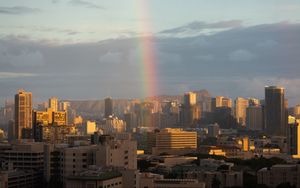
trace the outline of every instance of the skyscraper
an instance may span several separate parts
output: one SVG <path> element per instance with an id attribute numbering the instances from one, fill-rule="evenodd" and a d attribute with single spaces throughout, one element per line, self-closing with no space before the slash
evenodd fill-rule
<path id="1" fill-rule="evenodd" d="M 284 94 L 284 88 L 275 86 L 269 86 L 265 87 L 265 126 L 266 132 L 270 134 L 271 135 L 284 136 L 286 135 L 287 123 Z"/>
<path id="2" fill-rule="evenodd" d="M 211 99 L 211 111 L 213 112 L 217 109 L 215 108 L 224 107 L 232 108 L 232 100 L 229 98 L 222 96 L 216 96 L 216 97 Z"/>
<path id="3" fill-rule="evenodd" d="M 201 114 L 199 106 L 196 103 L 196 94 L 192 92 L 188 92 L 184 94 L 184 102 L 182 106 L 181 107 L 180 116 L 180 120 L 181 126 L 186 127 L 192 127 L 196 120 L 197 120 L 201 117 L 200 112 Z"/>
<path id="4" fill-rule="evenodd" d="M 263 110 L 262 106 L 257 105 L 257 106 L 252 105 L 246 108 L 246 127 L 248 130 L 261 131 L 262 131 L 263 127 Z"/>
<path id="5" fill-rule="evenodd" d="M 107 97 L 109 98 L 105 98 L 105 116 L 103 117 L 107 118 L 111 115 L 113 115 L 113 102 L 111 97 Z"/>
<path id="6" fill-rule="evenodd" d="M 237 120 L 237 121 L 240 125 L 245 126 L 246 124 L 246 108 L 247 108 L 249 104 L 248 100 L 240 97 L 237 97 L 235 101 L 235 117 Z"/>
<path id="7" fill-rule="evenodd" d="M 58 99 L 55 97 L 51 97 L 49 100 L 49 108 L 53 110 L 51 111 L 57 112 L 58 110 Z"/>
<path id="8" fill-rule="evenodd" d="M 300 129 L 299 120 L 292 116 L 289 116 L 288 119 L 288 146 L 289 154 L 292 155 L 293 158 L 300 158 Z"/>
<path id="9" fill-rule="evenodd" d="M 32 94 L 31 92 L 27 92 L 23 90 L 19 90 L 18 92 L 19 93 L 15 95 L 15 128 L 16 134 L 15 132 L 16 139 L 19 139 L 28 137 L 28 132 L 30 132 L 32 128 Z"/>
<path id="10" fill-rule="evenodd" d="M 190 92 L 188 92 L 184 94 L 184 105 L 189 106 L 195 105 L 196 103 L 196 93 Z"/>

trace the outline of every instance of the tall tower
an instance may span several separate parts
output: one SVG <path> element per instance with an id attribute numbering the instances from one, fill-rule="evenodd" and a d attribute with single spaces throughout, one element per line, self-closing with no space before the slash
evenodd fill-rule
<path id="1" fill-rule="evenodd" d="M 249 105 L 249 104 L 248 100 L 240 97 L 237 97 L 235 101 L 235 118 L 236 118 L 238 123 L 243 126 L 246 126 L 246 109 Z"/>
<path id="2" fill-rule="evenodd" d="M 286 135 L 287 123 L 284 94 L 284 88 L 275 86 L 269 86 L 265 87 L 265 126 L 266 132 L 270 134 L 271 135 L 284 136 Z"/>
<path id="3" fill-rule="evenodd" d="M 300 158 L 300 129 L 299 120 L 292 116 L 289 116 L 288 119 L 288 137 L 287 135 L 288 141 L 288 146 L 289 154 L 292 155 L 293 158 Z"/>
<path id="4" fill-rule="evenodd" d="M 200 116 L 200 112 L 201 114 L 199 106 L 196 104 L 197 100 L 196 99 L 196 94 L 192 92 L 188 92 L 184 94 L 184 102 L 182 106 L 181 107 L 180 118 L 180 122 L 183 127 L 192 127 L 195 121 L 196 120 L 200 119 L 201 115 Z"/>
<path id="5" fill-rule="evenodd" d="M 58 110 L 58 99 L 55 97 L 51 97 L 49 100 L 49 108 L 52 109 L 53 112 L 57 112 Z"/>
<path id="6" fill-rule="evenodd" d="M 111 97 L 107 97 L 109 98 L 105 98 L 105 116 L 103 117 L 107 118 L 111 115 L 113 115 L 113 102 Z"/>
<path id="7" fill-rule="evenodd" d="M 187 106 L 191 106 L 196 104 L 196 93 L 190 92 L 188 92 L 184 94 L 184 105 Z"/>
<path id="8" fill-rule="evenodd" d="M 16 93 L 15 98 L 15 133 L 16 139 L 19 139 L 28 137 L 28 131 L 30 132 L 32 128 L 32 94 L 31 92 L 27 92 L 23 90 L 19 90 L 17 95 Z"/>

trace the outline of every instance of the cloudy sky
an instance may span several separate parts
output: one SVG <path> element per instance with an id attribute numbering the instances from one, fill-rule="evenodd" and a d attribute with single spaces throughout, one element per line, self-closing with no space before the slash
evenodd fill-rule
<path id="1" fill-rule="evenodd" d="M 6 99 L 12 98 L 18 88 L 23 88 L 32 92 L 36 101 L 44 100 L 51 96 L 57 96 L 61 99 L 100 99 L 109 95 L 116 98 L 126 98 L 143 97 L 143 91 L 147 84 L 143 79 L 143 75 L 140 46 L 149 38 L 155 58 L 156 74 L 151 76 L 156 78 L 157 94 L 179 94 L 188 90 L 207 89 L 214 95 L 225 95 L 233 98 L 238 96 L 263 98 L 265 85 L 280 85 L 286 88 L 286 93 L 292 105 L 300 102 L 300 1 L 288 0 L 247 0 L 243 1 L 231 0 L 221 1 L 185 0 L 108 0 L 0 0 L 0 105 Z"/>

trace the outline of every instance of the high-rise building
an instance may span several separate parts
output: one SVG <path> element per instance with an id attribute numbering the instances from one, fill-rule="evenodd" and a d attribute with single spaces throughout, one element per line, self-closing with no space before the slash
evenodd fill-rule
<path id="1" fill-rule="evenodd" d="M 68 111 L 70 107 L 70 102 L 66 101 L 60 101 L 59 104 L 59 110 L 62 111 Z"/>
<path id="2" fill-rule="evenodd" d="M 217 109 L 215 108 L 221 107 L 225 107 L 232 108 L 232 100 L 230 98 L 222 96 L 216 96 L 216 97 L 211 99 L 211 111 L 213 112 Z"/>
<path id="3" fill-rule="evenodd" d="M 293 109 L 293 114 L 295 117 L 299 119 L 300 117 L 300 105 L 296 105 Z"/>
<path id="4" fill-rule="evenodd" d="M 19 93 L 15 95 L 15 128 L 16 134 L 15 132 L 16 139 L 18 139 L 25 138 L 29 136 L 28 133 L 32 128 L 32 94 L 31 92 L 27 92 L 23 90 L 19 90 L 18 92 Z"/>
<path id="5" fill-rule="evenodd" d="M 263 120 L 263 110 L 262 106 L 250 106 L 246 108 L 246 128 L 249 130 L 258 131 L 262 131 L 263 129 L 263 125 L 264 121 Z"/>
<path id="6" fill-rule="evenodd" d="M 180 123 L 182 127 L 192 127 L 196 120 L 200 119 L 201 115 L 200 108 L 196 103 L 196 94 L 192 92 L 188 92 L 184 94 L 184 102 L 181 106 L 180 117 Z"/>
<path id="7" fill-rule="evenodd" d="M 286 136 L 287 123 L 285 102 L 284 93 L 284 88 L 275 86 L 268 86 L 266 87 L 265 88 L 265 118 L 265 128 L 267 133 L 271 135 L 284 136 Z"/>
<path id="8" fill-rule="evenodd" d="M 105 105 L 105 118 L 107 118 L 112 115 L 113 115 L 113 102 L 111 97 L 108 98 L 107 97 L 104 101 Z"/>
<path id="9" fill-rule="evenodd" d="M 238 123 L 243 126 L 246 126 L 246 108 L 247 108 L 249 104 L 248 100 L 240 97 L 237 97 L 235 101 L 235 117 Z"/>
<path id="10" fill-rule="evenodd" d="M 288 118 L 288 146 L 289 154 L 291 154 L 293 158 L 300 158 L 300 125 L 299 123 L 300 121 L 295 118 L 296 117 L 290 116 Z"/>
<path id="11" fill-rule="evenodd" d="M 49 108 L 53 110 L 51 111 L 57 112 L 58 110 L 58 99 L 55 97 L 51 97 L 49 100 Z"/>
<path id="12" fill-rule="evenodd" d="M 190 92 L 188 92 L 184 94 L 184 104 L 188 106 L 190 106 L 195 105 L 197 101 L 196 100 L 196 93 Z"/>

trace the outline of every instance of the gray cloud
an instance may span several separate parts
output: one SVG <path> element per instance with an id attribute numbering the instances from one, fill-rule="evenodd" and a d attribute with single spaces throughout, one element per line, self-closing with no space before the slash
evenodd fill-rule
<path id="1" fill-rule="evenodd" d="M 27 7 L 23 6 L 6 7 L 0 6 L 0 14 L 6 14 L 17 15 L 24 14 L 37 13 L 41 11 L 40 9 Z"/>
<path id="2" fill-rule="evenodd" d="M 229 54 L 229 58 L 231 61 L 238 62 L 248 62 L 252 60 L 257 57 L 254 54 L 247 50 L 243 49 L 239 49 L 234 51 Z"/>
<path id="3" fill-rule="evenodd" d="M 171 37 L 153 37 L 152 42 L 154 53 L 153 67 L 156 67 L 159 92 L 158 94 L 176 94 L 189 90 L 207 89 L 215 95 L 254 97 L 263 98 L 264 85 L 281 85 L 286 87 L 286 92 L 291 104 L 300 103 L 300 88 L 300 69 L 299 58 L 300 40 L 299 36 L 300 24 L 284 23 L 278 23 L 246 27 L 241 27 L 219 32 L 212 35 L 203 35 L 183 38 Z M 109 94 L 116 98 L 118 97 L 127 98 L 141 97 L 145 86 L 144 79 L 145 74 L 143 56 L 140 50 L 142 38 L 125 38 L 106 40 L 93 43 L 61 45 L 56 45 L 43 42 L 32 41 L 25 37 L 10 37 L 0 40 L 0 72 L 11 72 L 36 74 L 36 77 L 28 77 L 4 79 L 0 79 L 0 88 L 8 88 L 0 91 L 0 98 L 12 96 L 18 88 L 22 88 L 32 91 L 38 98 L 46 98 L 50 96 L 74 99 L 102 98 Z M 23 66 L 17 66 L 23 58 Z M 40 66 L 33 66 L 30 62 L 35 62 Z"/>
<path id="4" fill-rule="evenodd" d="M 75 6 L 82 6 L 87 8 L 102 9 L 106 9 L 103 7 L 90 2 L 82 0 L 72 0 L 70 1 L 69 2 L 69 3 Z"/>

